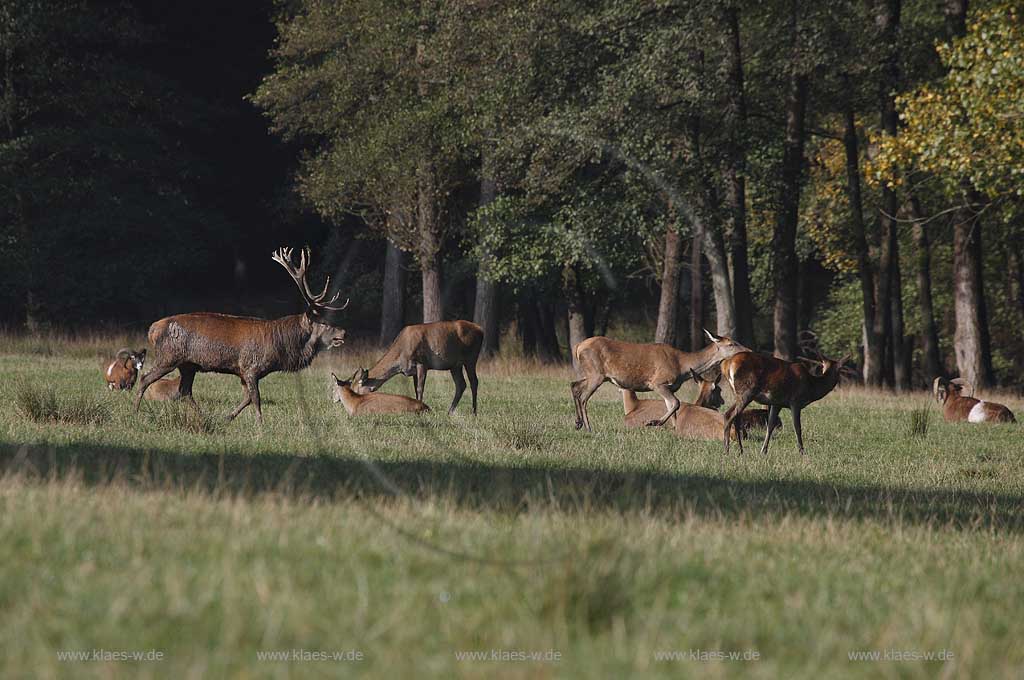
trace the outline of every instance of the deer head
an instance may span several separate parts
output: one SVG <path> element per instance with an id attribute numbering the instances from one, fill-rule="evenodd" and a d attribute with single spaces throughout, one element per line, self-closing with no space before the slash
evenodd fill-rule
<path id="1" fill-rule="evenodd" d="M 307 247 L 301 249 L 297 268 L 293 263 L 292 257 L 293 249 L 282 247 L 273 252 L 271 258 L 286 270 L 296 284 L 307 306 L 305 316 L 309 323 L 311 332 L 323 347 L 339 347 L 344 343 L 345 331 L 326 322 L 326 313 L 345 310 L 349 303 L 348 298 L 341 306 L 333 306 L 340 296 L 340 290 L 331 299 L 326 299 L 330 284 L 330 276 L 326 277 L 324 286 L 319 294 L 313 294 L 306 279 L 311 250 Z"/>
<path id="2" fill-rule="evenodd" d="M 332 401 L 336 403 L 341 402 L 346 388 L 351 389 L 352 382 L 354 381 L 359 371 L 357 370 L 349 380 L 341 380 L 333 371 L 331 374 L 334 383 L 332 391 Z"/>

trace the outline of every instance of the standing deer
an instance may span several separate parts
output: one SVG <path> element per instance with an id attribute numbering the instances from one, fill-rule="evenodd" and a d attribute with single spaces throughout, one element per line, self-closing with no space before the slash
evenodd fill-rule
<path id="1" fill-rule="evenodd" d="M 254 405 L 258 421 L 263 423 L 258 384 L 262 377 L 277 371 L 297 371 L 308 366 L 321 350 L 342 346 L 346 332 L 324 321 L 327 313 L 344 310 L 348 303 L 333 307 L 340 293 L 325 301 L 330 282 L 329 275 L 322 291 L 316 295 L 310 291 L 306 278 L 310 252 L 308 248 L 301 250 L 298 268 L 292 263 L 292 248 L 280 248 L 272 254 L 272 259 L 283 267 L 294 280 L 307 306 L 306 312 L 271 320 L 214 313 L 195 313 L 176 315 L 158 320 L 149 327 L 148 337 L 158 354 L 157 364 L 143 378 L 135 402 L 137 411 L 148 386 L 176 368 L 180 374 L 179 394 L 198 410 L 192 395 L 192 385 L 196 372 L 214 372 L 239 376 L 246 393 L 244 399 L 227 418 L 231 420 L 250 404 Z"/>
<path id="2" fill-rule="evenodd" d="M 737 420 L 752 400 L 769 407 L 768 425 L 761 453 L 767 454 L 770 440 L 781 408 L 791 409 L 800 454 L 804 455 L 801 424 L 801 410 L 809 404 L 821 399 L 833 390 L 838 383 L 841 369 L 848 357 L 844 357 L 838 362 L 822 358 L 820 364 L 821 374 L 815 373 L 806 365 L 752 352 L 744 352 L 733 356 L 721 363 L 722 373 L 730 383 L 736 396 L 736 402 L 726 411 L 723 435 L 725 452 L 729 454 L 730 442 L 730 432 Z M 741 455 L 743 451 L 742 439 L 737 439 Z"/>
<path id="3" fill-rule="evenodd" d="M 131 390 L 134 386 L 139 372 L 142 368 L 146 358 L 147 350 L 143 349 L 136 351 L 125 348 L 118 351 L 114 360 L 107 367 L 105 373 L 106 382 L 109 390 Z"/>
<path id="4" fill-rule="evenodd" d="M 984 401 L 973 398 L 973 387 L 962 378 L 950 380 L 940 377 L 933 382 L 933 394 L 937 402 L 943 406 L 943 419 L 948 422 L 970 422 L 974 423 L 989 422 L 994 423 L 1003 422 L 1016 423 L 1014 415 L 1005 405 L 993 402 Z M 967 396 L 963 396 L 962 391 L 966 388 L 971 393 Z"/>
<path id="5" fill-rule="evenodd" d="M 355 391 L 359 394 L 368 394 L 377 390 L 392 377 L 398 374 L 413 377 L 416 400 L 423 401 L 427 370 L 449 370 L 455 385 L 455 394 L 448 411 L 449 416 L 454 412 L 466 388 L 466 382 L 462 375 L 463 368 L 468 379 L 472 395 L 472 414 L 477 415 L 477 382 L 476 365 L 483 340 L 483 330 L 479 325 L 465 320 L 455 320 L 405 326 L 383 356 L 368 370 L 362 369 L 355 383 Z"/>
<path id="6" fill-rule="evenodd" d="M 332 400 L 336 403 L 340 402 L 350 416 L 357 416 L 371 414 L 389 414 L 412 413 L 418 414 L 430 411 L 428 406 L 421 401 L 404 396 L 381 393 L 372 393 L 361 395 L 355 392 L 351 386 L 356 377 L 361 372 L 357 370 L 349 380 L 342 381 L 333 372 L 331 375 L 335 382 L 332 393 Z"/>
<path id="7" fill-rule="evenodd" d="M 739 352 L 748 352 L 747 348 L 729 338 L 717 336 L 704 330 L 712 344 L 697 352 L 684 352 L 662 343 L 646 344 L 628 343 L 604 337 L 592 337 L 578 344 L 575 351 L 578 366 L 584 377 L 569 384 L 576 409 L 576 428 L 592 431 L 587 410 L 588 401 L 602 384 L 609 381 L 619 388 L 634 391 L 653 391 L 664 400 L 666 409 L 661 418 L 649 420 L 648 426 L 662 426 L 677 410 L 680 403 L 674 393 L 690 376 L 691 369 L 701 373 Z"/>

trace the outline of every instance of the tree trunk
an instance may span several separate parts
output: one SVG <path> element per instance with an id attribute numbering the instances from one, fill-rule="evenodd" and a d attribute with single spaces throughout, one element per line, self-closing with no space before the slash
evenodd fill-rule
<path id="1" fill-rule="evenodd" d="M 732 337 L 736 336 L 736 316 L 724 240 L 721 231 L 712 227 L 706 226 L 704 232 L 704 245 L 705 256 L 708 262 L 712 282 L 716 312 L 717 334 Z"/>
<path id="2" fill-rule="evenodd" d="M 956 322 L 954 345 L 957 365 L 960 375 L 977 388 L 988 387 L 982 329 L 983 322 L 978 293 L 982 273 L 978 267 L 978 262 L 974 251 L 980 247 L 980 222 L 973 212 L 965 208 L 956 215 L 953 229 L 954 243 L 954 303 Z"/>
<path id="3" fill-rule="evenodd" d="M 379 341 L 381 345 L 389 345 L 395 338 L 404 326 L 405 276 L 405 253 L 389 239 L 386 242 L 385 266 L 383 284 L 381 322 Z"/>
<path id="4" fill-rule="evenodd" d="M 892 264 L 892 285 L 891 308 L 893 332 L 892 337 L 892 344 L 895 386 L 898 391 L 910 390 L 910 360 L 911 354 L 908 350 L 908 341 L 905 335 L 902 296 L 902 287 L 901 270 L 899 261 L 896 257 Z"/>
<path id="5" fill-rule="evenodd" d="M 484 332 L 484 338 L 481 350 L 482 356 L 489 356 L 497 352 L 499 348 L 499 316 L 497 306 L 497 288 L 496 283 L 488 278 L 489 257 L 485 255 L 479 264 L 477 275 L 474 310 L 474 322 L 481 326 Z M 494 180 L 487 175 L 485 166 L 485 174 L 481 181 L 480 196 L 480 208 L 489 205 L 495 198 L 496 189 Z"/>
<path id="6" fill-rule="evenodd" d="M 579 274 L 575 267 L 565 267 L 563 274 L 564 293 L 567 301 L 568 332 L 567 337 L 571 361 L 574 367 L 578 367 L 575 351 L 578 344 L 587 338 L 583 299 Z"/>
<path id="7" fill-rule="evenodd" d="M 658 343 L 665 343 L 675 346 L 677 341 L 678 294 L 680 262 L 681 239 L 677 230 L 676 219 L 672 216 L 665 232 L 664 260 L 661 281 L 661 288 L 656 329 L 654 341 Z"/>
<path id="8" fill-rule="evenodd" d="M 680 307 L 678 312 L 674 347 L 681 349 L 689 349 L 691 346 L 690 337 L 692 310 L 685 308 L 684 303 L 689 304 L 691 297 L 691 290 L 693 281 L 693 277 L 686 272 L 681 272 L 679 276 L 678 293 L 678 298 L 680 302 Z"/>
<path id="9" fill-rule="evenodd" d="M 541 301 L 536 301 L 535 306 L 537 318 L 538 344 L 538 353 L 544 361 L 561 361 L 563 357 L 561 351 L 558 340 L 555 318 L 555 309 L 553 304 Z"/>
<path id="10" fill-rule="evenodd" d="M 752 347 L 753 340 L 753 307 L 750 290 L 745 201 L 746 145 L 746 115 L 743 66 L 738 11 L 733 5 L 725 8 L 724 19 L 728 30 L 724 32 L 728 76 L 726 94 L 726 104 L 723 112 L 725 128 L 730 132 L 726 165 L 724 170 L 731 237 L 730 250 L 735 325 L 734 336 L 737 341 Z"/>
<path id="11" fill-rule="evenodd" d="M 795 72 L 790 77 L 789 89 L 786 106 L 786 130 L 784 142 L 779 210 L 772 240 L 775 293 L 774 317 L 773 321 L 775 356 L 792 361 L 797 355 L 797 306 L 796 293 L 797 259 L 795 248 L 795 238 L 798 219 L 805 131 L 804 127 L 808 85 L 806 76 Z M 794 62 L 790 68 L 797 68 Z M 794 42 L 796 38 L 794 25 Z"/>
<path id="12" fill-rule="evenodd" d="M 922 364 L 922 372 L 927 386 L 931 386 L 935 378 L 943 375 L 940 357 L 937 330 L 934 315 L 930 266 L 930 246 L 928 234 L 923 224 L 924 217 L 918 198 L 911 195 L 910 204 L 910 213 L 913 220 L 913 236 L 916 248 L 916 280 L 922 328 L 921 332 L 923 357 Z"/>
<path id="13" fill-rule="evenodd" d="M 702 222 L 698 220 L 695 226 L 696 232 L 692 240 L 691 250 L 690 323 L 690 351 L 699 351 L 704 345 L 703 320 L 702 252 L 703 232 Z"/>
<path id="14" fill-rule="evenodd" d="M 882 360 L 881 347 L 875 332 L 875 286 L 864 220 L 859 163 L 859 138 L 856 129 L 852 99 L 852 86 L 848 74 L 842 74 L 844 121 L 844 140 L 847 180 L 846 188 L 850 209 L 862 298 L 862 323 L 864 347 L 864 383 L 879 387 L 882 383 Z"/>
<path id="15" fill-rule="evenodd" d="M 423 309 L 423 322 L 428 323 L 442 320 L 444 315 L 441 282 L 440 256 L 441 236 L 436 204 L 437 192 L 433 166 L 429 158 L 425 157 L 420 160 L 417 169 L 417 212 L 419 241 L 419 258 L 422 275 Z M 428 29 L 424 13 L 419 27 L 421 35 L 417 38 L 416 53 L 416 63 L 418 71 L 418 93 L 421 98 L 426 98 L 429 93 L 429 85 L 426 70 L 426 58 L 425 35 Z"/>

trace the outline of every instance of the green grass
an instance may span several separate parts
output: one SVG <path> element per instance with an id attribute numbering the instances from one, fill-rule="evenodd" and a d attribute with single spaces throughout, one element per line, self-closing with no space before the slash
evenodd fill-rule
<path id="1" fill-rule="evenodd" d="M 200 374 L 195 387 L 203 417 L 178 404 L 146 403 L 138 416 L 130 410 L 130 394 L 108 394 L 101 375 L 101 352 L 55 343 L 47 354 L 7 345 L 0 365 L 0 677 L 291 677 L 353 675 L 372 677 L 885 677 L 1018 677 L 1024 663 L 1024 432 L 1019 425 L 948 425 L 934 412 L 921 429 L 921 408 L 937 409 L 924 392 L 907 397 L 843 389 L 804 411 L 806 458 L 798 456 L 790 419 L 765 458 L 751 441 L 743 456 L 722 457 L 720 442 L 682 442 L 665 430 L 624 430 L 616 389 L 605 385 L 592 402 L 593 435 L 574 431 L 567 370 L 504 359 L 481 368 L 480 416 L 469 416 L 467 395 L 454 418 L 444 414 L 453 389 L 447 374 L 429 374 L 426 416 L 352 419 L 328 399 L 329 371 L 352 370 L 368 357 L 350 348 L 298 375 L 273 375 L 262 382 L 265 423 L 260 427 L 249 410 L 229 425 L 220 420 L 242 397 L 237 378 Z M 60 662 L 58 650 L 161 650 L 166 658 L 152 662 Z M 852 662 L 849 651 L 886 649 L 954 652 L 952 662 Z M 757 650 L 759 661 L 657 661 L 657 651 Z M 257 651 L 361 651 L 363 661 L 259 661 Z M 558 651 L 558 662 L 457 660 L 458 651 Z M 387 389 L 411 395 L 409 379 L 395 378 Z M 103 416 L 84 418 L 76 408 L 98 403 Z M 1020 415 L 1024 402 L 1000 398 Z"/>

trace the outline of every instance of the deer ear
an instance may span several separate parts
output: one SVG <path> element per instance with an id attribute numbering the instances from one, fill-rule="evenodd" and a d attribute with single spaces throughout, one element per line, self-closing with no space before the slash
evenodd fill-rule
<path id="1" fill-rule="evenodd" d="M 713 334 L 705 328 L 704 332 L 707 338 L 712 342 L 719 342 L 722 338 Z"/>
<path id="2" fill-rule="evenodd" d="M 335 381 L 339 383 L 341 382 L 340 380 L 335 373 L 331 372 L 331 376 Z"/>

